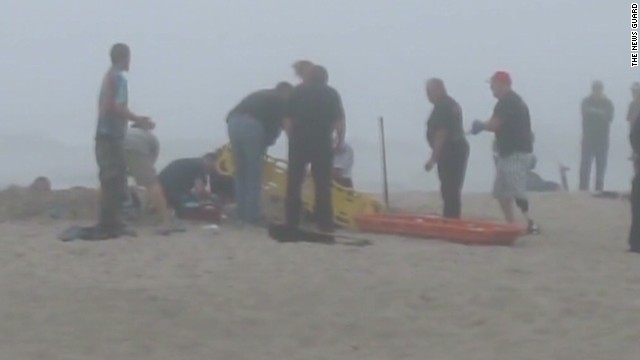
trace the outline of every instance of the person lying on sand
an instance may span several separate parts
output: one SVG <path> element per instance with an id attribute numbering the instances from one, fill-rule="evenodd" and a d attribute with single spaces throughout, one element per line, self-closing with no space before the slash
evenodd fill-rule
<path id="1" fill-rule="evenodd" d="M 175 160 L 165 167 L 160 173 L 158 177 L 169 206 L 174 210 L 176 217 L 183 218 L 187 203 L 218 202 L 207 188 L 210 174 L 216 170 L 216 165 L 217 155 L 214 153 L 209 153 L 200 158 L 186 158 Z"/>
<path id="2" fill-rule="evenodd" d="M 152 205 L 161 217 L 161 223 L 158 232 L 165 235 L 175 232 L 180 232 L 186 229 L 175 222 L 167 205 L 163 190 L 159 182 L 155 166 L 159 153 L 159 143 L 156 137 L 152 132 L 153 125 L 147 124 L 134 124 L 127 132 L 123 143 L 125 162 L 130 175 L 134 178 L 137 185 L 146 188 Z"/>

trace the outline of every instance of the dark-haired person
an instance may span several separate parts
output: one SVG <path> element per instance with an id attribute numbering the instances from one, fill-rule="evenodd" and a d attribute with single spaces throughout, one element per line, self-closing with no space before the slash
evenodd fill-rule
<path id="1" fill-rule="evenodd" d="M 262 177 L 264 166 L 264 156 L 266 149 L 274 144 L 281 133 L 282 123 L 285 113 L 286 101 L 293 88 L 291 84 L 282 81 L 273 89 L 260 90 L 252 93 L 243 99 L 229 114 L 227 118 L 228 133 L 235 166 L 234 181 L 234 189 L 237 208 L 236 221 L 241 224 L 258 225 L 261 220 Z"/>
<path id="2" fill-rule="evenodd" d="M 299 227 L 302 211 L 302 185 L 305 177 L 307 165 L 311 165 L 311 173 L 314 181 L 315 191 L 315 206 L 314 215 L 319 230 L 327 232 L 333 231 L 334 227 L 332 198 L 331 192 L 334 149 L 341 149 L 344 143 L 345 131 L 345 116 L 340 96 L 336 90 L 328 85 L 328 74 L 325 68 L 316 65 L 310 72 L 308 79 L 295 88 L 289 99 L 285 121 L 285 129 L 289 138 L 288 155 L 288 176 L 286 198 L 286 224 L 290 230 Z M 334 132 L 337 139 L 334 146 Z"/>
<path id="3" fill-rule="evenodd" d="M 126 229 L 121 216 L 121 203 L 125 197 L 126 185 L 126 166 L 123 151 L 123 142 L 127 129 L 127 123 L 131 121 L 145 126 L 152 123 L 148 117 L 136 115 L 128 107 L 128 86 L 124 73 L 129 70 L 131 55 L 129 47 L 124 44 L 115 44 L 110 51 L 111 66 L 103 78 L 99 96 L 98 117 L 95 139 L 95 154 L 99 170 L 100 188 L 101 192 L 99 221 L 92 231 L 94 239 L 116 238 L 124 234 L 134 234 L 131 230 Z"/>
<path id="4" fill-rule="evenodd" d="M 527 194 L 527 175 L 535 160 L 533 153 L 533 136 L 529 111 L 528 107 L 524 101 L 512 88 L 512 81 L 508 72 L 498 71 L 492 77 L 490 81 L 492 94 L 498 99 L 492 117 L 486 122 L 474 121 L 471 133 L 476 135 L 484 130 L 495 133 L 495 146 L 497 151 L 496 172 L 493 194 L 498 201 L 507 222 L 511 223 L 515 222 L 513 206 L 514 201 L 527 220 L 527 233 L 539 233 L 539 228 L 529 216 L 530 206 Z"/>
<path id="5" fill-rule="evenodd" d="M 613 119 L 614 113 L 614 108 L 612 103 L 604 93 L 604 84 L 600 81 L 594 81 L 592 84 L 592 91 L 590 95 L 583 100 L 581 105 L 582 121 L 582 149 L 580 171 L 579 187 L 581 191 L 585 191 L 589 190 L 592 164 L 595 159 L 596 174 L 595 191 L 603 191 L 607 164 L 610 132 L 610 125 Z"/>
<path id="6" fill-rule="evenodd" d="M 441 195 L 444 203 L 443 216 L 447 218 L 461 218 L 461 196 L 466 170 L 469 153 L 469 146 L 464 134 L 461 108 L 455 100 L 448 95 L 444 82 L 440 79 L 434 78 L 427 81 L 426 88 L 427 97 L 434 106 L 427 122 L 427 141 L 432 150 L 431 156 L 424 168 L 429 172 L 436 164 L 441 185 Z"/>
<path id="7" fill-rule="evenodd" d="M 169 206 L 175 211 L 176 217 L 182 218 L 185 210 L 184 205 L 189 202 L 195 200 L 207 200 L 211 199 L 211 194 L 207 188 L 209 176 L 216 168 L 217 155 L 214 153 L 209 153 L 199 158 L 186 158 L 175 160 L 166 166 L 160 173 L 158 177 Z"/>
<path id="8" fill-rule="evenodd" d="M 297 78 L 302 82 L 303 82 L 308 79 L 315 65 L 310 61 L 308 60 L 297 60 L 293 65 L 294 72 Z"/>
<path id="9" fill-rule="evenodd" d="M 632 222 L 628 242 L 630 247 L 630 251 L 636 253 L 640 253 L 640 123 L 639 119 L 635 119 L 632 123 L 629 139 L 634 153 L 634 165 L 635 173 L 632 182 L 631 199 L 631 204 Z"/>

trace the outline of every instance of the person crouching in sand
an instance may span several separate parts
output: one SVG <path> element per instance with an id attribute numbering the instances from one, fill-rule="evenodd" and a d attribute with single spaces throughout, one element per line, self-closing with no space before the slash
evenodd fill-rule
<path id="1" fill-rule="evenodd" d="M 125 162 L 130 175 L 134 178 L 137 185 L 145 188 L 149 195 L 151 203 L 161 217 L 161 223 L 157 233 L 164 235 L 168 235 L 174 232 L 180 232 L 185 230 L 185 228 L 174 222 L 157 175 L 155 166 L 159 153 L 159 143 L 156 137 L 152 132 L 153 124 L 150 123 L 146 124 L 135 124 L 128 130 L 123 143 Z"/>
<path id="2" fill-rule="evenodd" d="M 461 218 L 461 194 L 464 181 L 469 153 L 469 146 L 464 134 L 461 108 L 455 100 L 448 95 L 444 82 L 440 79 L 434 78 L 427 81 L 426 90 L 428 99 L 434 106 L 427 122 L 427 141 L 432 150 L 431 156 L 425 166 L 425 171 L 431 171 L 436 164 L 441 184 L 441 195 L 444 203 L 443 216 L 447 218 Z"/>

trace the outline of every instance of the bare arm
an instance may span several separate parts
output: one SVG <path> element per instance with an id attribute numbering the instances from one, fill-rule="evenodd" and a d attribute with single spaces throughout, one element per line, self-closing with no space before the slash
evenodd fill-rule
<path id="1" fill-rule="evenodd" d="M 143 121 L 149 118 L 134 114 L 128 107 L 126 99 L 127 86 L 125 80 L 119 78 L 115 76 L 110 76 L 107 97 L 104 111 L 115 114 L 130 121 Z"/>
<path id="2" fill-rule="evenodd" d="M 485 128 L 486 130 L 491 132 L 495 132 L 499 130 L 501 126 L 501 121 L 498 117 L 494 116 L 488 120 L 485 124 Z"/>

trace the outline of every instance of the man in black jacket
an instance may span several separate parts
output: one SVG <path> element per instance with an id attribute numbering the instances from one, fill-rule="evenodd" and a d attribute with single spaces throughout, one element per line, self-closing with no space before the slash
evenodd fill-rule
<path id="1" fill-rule="evenodd" d="M 267 148 L 275 143 L 281 131 L 286 107 L 286 100 L 293 88 L 289 83 L 281 82 L 273 89 L 262 90 L 252 93 L 242 100 L 230 113 L 227 119 L 229 137 L 235 166 L 234 181 L 235 198 L 237 206 L 236 222 L 257 225 L 261 220 L 261 207 L 263 164 L 263 157 Z"/>
<path id="2" fill-rule="evenodd" d="M 286 201 L 286 223 L 289 228 L 295 228 L 299 226 L 302 209 L 302 186 L 306 172 L 306 167 L 310 164 L 315 187 L 315 209 L 314 213 L 319 230 L 326 232 L 332 232 L 334 227 L 331 189 L 333 166 L 333 159 L 334 149 L 343 147 L 345 132 L 345 117 L 341 99 L 337 91 L 328 85 L 328 74 L 325 68 L 316 65 L 310 72 L 308 78 L 295 88 L 289 99 L 285 121 L 285 129 L 289 138 L 288 161 L 288 177 Z M 335 132 L 337 136 L 337 142 L 332 138 Z"/>

